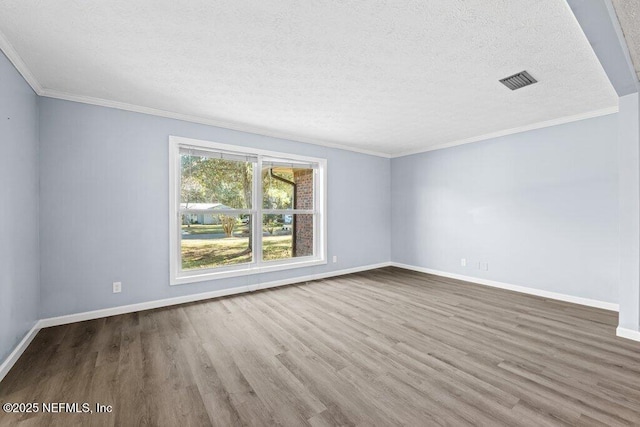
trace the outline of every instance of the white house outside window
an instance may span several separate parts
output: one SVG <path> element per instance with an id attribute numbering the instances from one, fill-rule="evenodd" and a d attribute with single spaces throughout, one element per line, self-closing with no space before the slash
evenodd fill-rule
<path id="1" fill-rule="evenodd" d="M 326 263 L 326 160 L 321 159 L 195 140 L 171 136 L 170 141 L 170 202 L 171 284 L 179 284 L 225 277 L 315 265 Z"/>

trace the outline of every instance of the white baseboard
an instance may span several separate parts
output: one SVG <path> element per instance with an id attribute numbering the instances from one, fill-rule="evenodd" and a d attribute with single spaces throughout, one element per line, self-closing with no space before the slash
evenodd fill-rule
<path id="1" fill-rule="evenodd" d="M 20 342 L 9 355 L 0 365 L 0 381 L 2 381 L 6 375 L 14 365 L 32 341 L 40 329 L 39 322 L 36 322 L 34 326 L 28 331 Z"/>
<path id="2" fill-rule="evenodd" d="M 583 305 L 613 311 L 619 311 L 619 304 L 612 303 L 548 291 L 527 287 L 489 280 L 468 276 L 451 273 L 410 265 L 394 262 L 390 265 L 397 267 L 415 271 L 469 282 L 482 285 L 509 290 L 522 293 Z"/>
<path id="3" fill-rule="evenodd" d="M 39 330 L 43 328 L 123 314 L 209 299 L 282 286 L 349 274 L 391 266 L 390 262 L 380 263 L 329 272 L 297 277 L 264 283 L 183 296 L 97 310 L 56 317 L 42 319 L 38 321 L 0 366 L 0 382 L 10 370 L 29 345 Z"/>
<path id="4" fill-rule="evenodd" d="M 117 315 L 192 302 L 265 289 L 327 278 L 391 266 L 390 262 L 374 264 L 329 272 L 286 279 L 264 283 L 183 296 L 134 304 L 56 317 L 42 319 L 37 322 L 10 354 L 0 365 L 0 382 L 10 370 L 29 345 L 40 329 L 48 327 L 95 319 Z"/>
<path id="5" fill-rule="evenodd" d="M 25 350 L 41 328 L 55 326 L 82 321 L 181 304 L 271 288 L 360 272 L 384 267 L 393 266 L 406 269 L 503 289 L 594 307 L 615 311 L 619 309 L 618 304 L 610 303 L 514 285 L 434 270 L 426 268 L 393 262 L 385 262 L 365 266 L 280 280 L 264 283 L 177 297 L 91 311 L 56 317 L 42 319 L 38 321 L 0 366 L 0 381 L 2 380 Z M 640 341 L 640 332 L 618 327 L 617 335 L 622 337 Z"/>
<path id="6" fill-rule="evenodd" d="M 638 331 L 621 327 L 617 327 L 616 331 L 616 335 L 620 337 L 636 341 L 640 341 L 640 331 Z"/>
<path id="7" fill-rule="evenodd" d="M 243 293 L 281 286 L 321 279 L 375 269 L 390 266 L 390 262 L 375 264 L 323 273 L 297 277 L 269 282 L 253 285 L 242 286 L 226 289 L 202 293 L 145 302 L 67 315 L 42 319 L 38 322 L 38 326 L 42 328 L 107 317 L 122 314 L 170 306 Z"/>

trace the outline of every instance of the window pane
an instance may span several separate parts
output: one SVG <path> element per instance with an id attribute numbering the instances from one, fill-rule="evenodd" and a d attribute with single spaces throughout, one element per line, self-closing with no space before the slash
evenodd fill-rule
<path id="1" fill-rule="evenodd" d="M 308 166 L 299 167 L 283 166 L 266 162 L 264 162 L 262 171 L 263 209 L 313 209 L 314 193 L 314 169 Z"/>
<path id="2" fill-rule="evenodd" d="M 314 256 L 314 215 L 310 214 L 301 214 L 283 215 L 265 214 L 263 217 L 263 234 L 262 238 L 263 258 L 266 261 L 308 256 Z"/>
<path id="3" fill-rule="evenodd" d="M 222 266 L 252 262 L 251 231 L 251 215 L 230 216 L 226 215 L 196 214 L 184 213 L 182 217 L 181 234 L 181 246 L 182 270 L 188 270 L 221 267 Z"/>
<path id="4" fill-rule="evenodd" d="M 181 152 L 181 204 L 180 209 L 201 209 L 205 210 L 228 209 L 251 209 L 253 170 L 254 163 L 250 161 L 242 161 L 219 158 L 213 158 L 186 152 Z"/>

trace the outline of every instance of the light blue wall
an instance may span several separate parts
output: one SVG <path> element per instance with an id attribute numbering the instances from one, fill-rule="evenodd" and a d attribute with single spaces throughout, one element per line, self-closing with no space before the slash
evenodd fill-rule
<path id="1" fill-rule="evenodd" d="M 252 284 L 385 262 L 390 261 L 390 160 L 357 153 L 124 111 L 46 98 L 40 99 L 41 154 L 41 227 L 42 295 L 41 314 L 43 318 Z M 328 162 L 328 265 L 193 284 L 169 286 L 168 207 L 168 135 L 173 135 L 326 158 Z M 122 294 L 112 294 L 112 281 L 122 281 Z M 333 255 L 338 256 L 338 263 L 330 262 Z"/>
<path id="2" fill-rule="evenodd" d="M 38 206 L 38 100 L 36 95 L 4 55 L 0 51 L 0 256 L 0 362 L 3 361 L 38 319 L 39 289 Z"/>
<path id="3" fill-rule="evenodd" d="M 618 173 L 617 116 L 605 116 L 392 160 L 392 260 L 411 265 L 614 303 L 618 302 L 619 258 L 618 212 Z M 489 271 L 478 270 L 477 262 L 488 262 Z M 467 258 L 467 267 L 461 267 L 461 258 Z"/>
<path id="4" fill-rule="evenodd" d="M 640 330 L 640 146 L 640 118 L 638 93 L 640 86 L 621 27 L 619 23 L 611 0 L 593 2 L 582 0 L 568 0 L 569 5 L 588 39 L 593 49 L 619 96 L 618 132 L 619 154 L 620 243 L 619 286 L 619 327 L 633 331 Z"/>
<path id="5" fill-rule="evenodd" d="M 640 327 L 640 98 L 638 93 L 633 93 L 620 98 L 620 110 L 618 114 L 619 138 L 619 188 L 620 210 L 620 304 L 619 326 L 628 329 L 638 331 Z"/>

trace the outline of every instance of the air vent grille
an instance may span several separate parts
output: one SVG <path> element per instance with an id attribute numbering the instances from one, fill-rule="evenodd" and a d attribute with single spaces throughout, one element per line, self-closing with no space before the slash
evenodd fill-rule
<path id="1" fill-rule="evenodd" d="M 521 72 L 513 75 L 500 80 L 498 80 L 510 89 L 513 90 L 519 89 L 537 82 L 537 80 L 532 77 L 526 70 Z"/>

